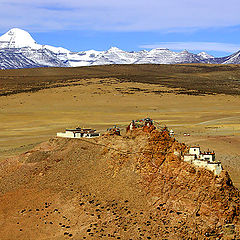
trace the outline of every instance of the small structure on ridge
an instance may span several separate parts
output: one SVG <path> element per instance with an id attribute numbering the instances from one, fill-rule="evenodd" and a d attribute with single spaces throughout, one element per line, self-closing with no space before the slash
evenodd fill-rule
<path id="1" fill-rule="evenodd" d="M 214 172 L 215 175 L 219 175 L 220 174 L 222 170 L 222 166 L 220 161 L 216 161 L 214 152 L 206 151 L 208 152 L 201 152 L 200 147 L 198 146 L 194 146 L 189 148 L 189 153 L 184 155 L 184 161 L 192 164 L 198 167 L 202 167 Z"/>
<path id="2" fill-rule="evenodd" d="M 121 134 L 119 133 L 121 133 L 119 128 L 115 125 L 112 127 L 107 129 L 107 133 L 103 134 L 106 135 L 116 135 L 120 136 Z"/>
<path id="3" fill-rule="evenodd" d="M 171 129 L 169 132 L 169 133 L 172 138 L 175 134 L 173 130 Z"/>
<path id="4" fill-rule="evenodd" d="M 77 127 L 76 129 L 66 129 L 65 133 L 57 133 L 57 137 L 72 138 L 88 138 L 99 137 L 100 135 L 100 133 L 96 132 L 97 131 L 93 129 L 89 129 L 81 128 Z"/>
<path id="5" fill-rule="evenodd" d="M 156 129 L 156 128 L 153 123 L 153 120 L 149 118 L 143 118 L 145 119 L 137 120 L 132 120 L 131 122 L 126 129 L 127 132 L 131 131 L 135 129 L 141 128 L 144 130 L 142 131 L 151 132 Z"/>

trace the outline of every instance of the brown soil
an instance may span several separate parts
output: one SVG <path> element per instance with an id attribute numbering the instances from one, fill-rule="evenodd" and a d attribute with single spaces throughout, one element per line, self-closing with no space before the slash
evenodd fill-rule
<path id="1" fill-rule="evenodd" d="M 154 131 L 150 133 L 137 130 L 124 136 L 103 136 L 99 138 L 87 140 L 81 139 L 66 139 L 54 138 L 37 146 L 32 150 L 10 159 L 3 161 L 0 168 L 1 179 L 0 184 L 1 193 L 0 210 L 0 236 L 4 239 L 218 239 L 237 239 L 239 235 L 239 192 L 233 185 L 226 171 L 223 171 L 219 177 L 214 176 L 212 172 L 202 169 L 197 169 L 182 161 L 176 153 L 180 154 L 186 152 L 186 146 L 172 138 L 165 132 Z"/>
<path id="2" fill-rule="evenodd" d="M 162 163 L 163 158 L 154 158 L 154 162 L 150 161 L 151 157 L 146 154 L 154 150 L 145 135 L 136 136 L 100 138 L 97 143 L 93 141 L 54 139 L 44 142 L 64 129 L 78 126 L 95 128 L 101 131 L 116 124 L 124 130 L 131 119 L 150 117 L 162 126 L 166 125 L 173 129 L 179 142 L 184 142 L 189 145 L 198 144 L 205 150 L 209 148 L 215 151 L 217 159 L 222 161 L 224 169 L 228 171 L 236 187 L 240 188 L 239 147 L 240 142 L 239 101 L 239 65 L 226 65 L 222 66 L 187 64 L 184 65 L 172 65 L 102 66 L 78 68 L 44 68 L 0 71 L 0 191 L 0 239 L 84 239 L 84 237 L 92 239 L 151 239 L 216 239 L 216 236 L 227 239 L 233 239 L 238 230 L 237 217 L 232 218 L 236 201 L 234 195 L 236 191 L 225 174 L 216 180 L 209 172 L 197 170 L 196 173 L 185 164 L 175 158 L 164 161 L 160 168 L 162 173 L 157 171 L 156 166 Z M 21 153 L 19 157 L 6 158 Z M 129 153 L 129 149 L 134 152 L 135 157 Z M 195 194 L 188 195 L 191 188 Z M 186 131 L 191 136 L 183 136 Z"/>

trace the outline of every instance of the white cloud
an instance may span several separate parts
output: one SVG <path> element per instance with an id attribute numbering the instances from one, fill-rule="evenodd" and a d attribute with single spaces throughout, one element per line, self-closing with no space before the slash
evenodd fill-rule
<path id="1" fill-rule="evenodd" d="M 66 29 L 83 30 L 81 29 L 94 30 L 123 31 L 147 31 L 181 29 L 231 26 L 240 24 L 240 17 L 239 10 L 240 4 L 239 0 L 203 0 L 199 1 L 193 0 L 123 0 L 119 1 L 113 0 L 93 0 L 89 1 L 81 0 L 6 0 L 0 0 L 0 29 L 7 29 L 11 27 L 18 27 L 33 31 L 46 31 L 59 29 L 68 30 Z"/>
<path id="2" fill-rule="evenodd" d="M 240 49 L 240 44 L 223 43 L 213 42 L 160 42 L 162 43 L 143 45 L 141 45 L 140 48 L 152 49 L 155 48 L 168 48 L 174 50 L 183 50 L 185 49 L 191 51 L 203 51 L 201 50 L 208 51 L 213 51 L 230 52 L 228 53 L 239 51 Z"/>

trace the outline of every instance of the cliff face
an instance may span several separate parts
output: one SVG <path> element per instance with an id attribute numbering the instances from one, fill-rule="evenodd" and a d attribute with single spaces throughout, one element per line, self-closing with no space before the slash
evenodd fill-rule
<path id="1" fill-rule="evenodd" d="M 0 219 L 0 236 L 7 236 L 11 239 L 24 239 L 28 238 L 41 239 L 47 234 L 52 239 L 63 239 L 67 238 L 80 239 L 176 239 L 222 239 L 237 239 L 239 235 L 239 213 L 240 207 L 239 192 L 232 184 L 227 172 L 223 171 L 220 176 L 216 176 L 208 170 L 194 167 L 181 159 L 181 154 L 186 152 L 186 146 L 173 138 L 165 131 L 160 132 L 155 130 L 150 132 L 143 129 L 137 129 L 123 136 L 109 135 L 94 139 L 64 139 L 54 138 L 40 145 L 31 151 L 1 163 L 0 173 L 2 177 L 0 182 L 1 196 L 0 208 L 4 213 Z"/>
<path id="2" fill-rule="evenodd" d="M 114 150 L 109 150 L 108 154 L 108 158 L 114 157 L 112 163 L 117 170 L 120 165 L 131 163 L 135 172 L 138 172 L 141 177 L 141 183 L 152 205 L 156 210 L 157 217 L 167 218 L 167 225 L 180 225 L 184 234 L 192 233 L 203 236 L 222 236 L 224 225 L 234 223 L 238 219 L 240 207 L 239 191 L 233 186 L 230 178 L 227 172 L 223 171 L 220 176 L 216 176 L 211 172 L 202 168 L 196 168 L 188 163 L 182 161 L 181 156 L 186 150 L 186 146 L 170 137 L 167 132 L 162 132 L 154 131 L 149 134 L 143 133 L 140 129 L 128 134 L 127 138 L 119 140 L 124 147 L 118 149 L 124 150 L 129 153 L 125 156 L 120 153 L 114 154 Z M 112 142 L 116 143 L 117 141 L 108 140 L 107 146 Z"/>

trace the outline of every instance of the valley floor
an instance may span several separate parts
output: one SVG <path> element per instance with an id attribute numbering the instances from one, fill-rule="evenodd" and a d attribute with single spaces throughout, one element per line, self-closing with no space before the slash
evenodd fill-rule
<path id="1" fill-rule="evenodd" d="M 124 132 L 131 119 L 152 118 L 156 126 L 166 126 L 174 130 L 176 139 L 188 145 L 200 145 L 202 150 L 215 150 L 217 159 L 221 160 L 224 169 L 228 171 L 236 187 L 240 190 L 240 100 L 237 87 L 234 95 L 223 94 L 219 86 L 210 94 L 200 91 L 203 87 L 192 87 L 197 82 L 191 82 L 189 90 L 178 86 L 177 78 L 173 80 L 174 86 L 159 84 L 144 77 L 139 80 L 129 81 L 114 76 L 81 78 L 74 76 L 67 82 L 68 77 L 62 76 L 66 80 L 47 83 L 43 73 L 40 82 L 32 76 L 30 81 L 22 82 L 19 78 L 5 76 L 6 83 L 11 77 L 10 86 L 5 85 L 0 100 L 0 238 L 7 239 L 107 239 L 216 239 L 216 236 L 225 235 L 229 237 L 239 234 L 239 192 L 228 180 L 227 174 L 219 178 L 204 169 L 196 170 L 180 159 L 164 161 L 159 176 L 148 170 L 148 158 L 143 155 L 143 176 L 133 169 L 138 169 L 138 155 L 131 158 L 122 157 L 122 152 L 115 154 L 115 148 L 128 152 L 129 148 L 135 151 L 147 145 L 149 137 L 126 138 L 117 136 L 103 137 L 88 140 L 82 139 L 63 139 L 55 137 L 57 132 L 61 132 L 68 128 L 83 127 L 96 129 L 102 133 L 115 124 Z M 234 223 L 229 219 L 230 224 L 225 225 L 223 214 L 235 217 Z M 152 176 L 161 177 L 155 182 L 151 182 Z M 9 90 L 19 92 L 16 94 L 5 94 Z M 56 69 L 38 70 L 41 71 L 51 71 L 55 74 Z M 174 139 L 170 139 L 171 144 L 179 144 Z M 34 92 L 33 90 L 39 83 L 40 87 Z M 233 89 L 231 84 L 227 90 Z M 47 77 L 50 72 L 45 72 Z M 0 77 L 0 83 L 4 79 Z"/>
<path id="2" fill-rule="evenodd" d="M 222 161 L 224 166 L 229 170 L 235 184 L 240 188 L 240 171 L 239 160 L 240 152 L 239 148 L 240 136 L 240 103 L 238 95 L 231 96 L 222 94 L 193 96 L 195 95 L 176 94 L 177 88 L 173 89 L 153 84 L 121 81 L 116 78 L 93 78 L 89 79 L 76 80 L 67 86 L 40 90 L 40 91 L 32 93 L 22 93 L 0 97 L 0 159 L 4 159 L 10 156 L 27 151 L 37 144 L 48 139 L 56 134 L 56 132 L 63 131 L 67 128 L 79 126 L 95 128 L 103 133 L 109 127 L 116 124 L 123 130 L 132 119 L 137 119 L 146 117 L 150 117 L 162 125 L 166 125 L 175 131 L 177 138 L 188 144 L 199 144 L 203 146 L 206 151 L 209 148 L 216 151 L 217 157 Z M 185 133 L 190 133 L 189 137 L 182 136 Z"/>

